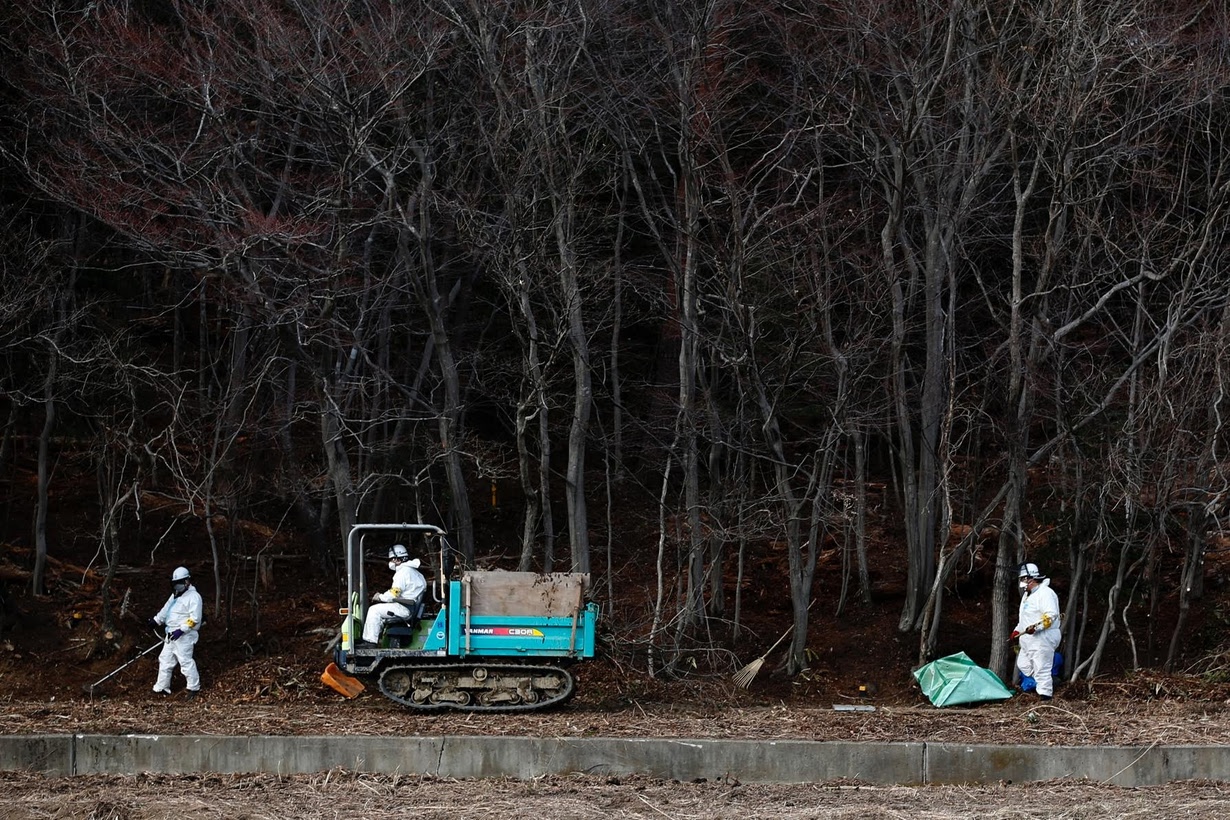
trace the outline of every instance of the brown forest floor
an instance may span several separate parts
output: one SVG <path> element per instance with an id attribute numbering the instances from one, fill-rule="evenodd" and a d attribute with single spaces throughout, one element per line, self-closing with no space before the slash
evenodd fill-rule
<path id="1" fill-rule="evenodd" d="M 207 625 L 197 652 L 205 692 L 195 703 L 182 698 L 183 679 L 176 673 L 177 696 L 165 700 L 150 694 L 156 663 L 151 654 L 88 694 L 82 689 L 157 641 L 139 622 L 161 604 L 169 571 L 162 567 L 125 573 L 118 587 L 128 592 L 131 606 L 110 640 L 98 634 L 98 593 L 80 565 L 53 563 L 53 596 L 18 597 L 21 619 L 0 638 L 0 733 L 355 734 L 522 734 L 540 736 L 653 736 L 887 741 L 898 740 L 1064 744 L 1230 744 L 1230 686 L 1195 675 L 1165 675 L 1149 671 L 1108 673 L 1097 681 L 1061 685 L 1053 702 L 1044 705 L 1030 695 L 973 707 L 935 709 L 925 699 L 910 677 L 915 646 L 893 628 L 897 610 L 890 603 L 858 608 L 835 626 L 818 621 L 809 646 L 814 665 L 805 673 L 790 680 L 777 666 L 782 650 L 773 655 L 748 690 L 737 688 L 726 670 L 674 680 L 648 677 L 634 653 L 611 643 L 618 630 L 607 632 L 607 652 L 575 667 L 579 694 L 561 710 L 525 715 L 410 715 L 372 691 L 348 702 L 322 685 L 318 677 L 329 659 L 324 649 L 337 618 L 330 584 L 285 576 L 262 595 L 260 630 L 236 621 L 229 637 L 215 622 Z M 730 670 L 762 653 L 775 638 L 776 622 L 763 620 L 744 650 L 731 653 Z M 979 638 L 977 623 L 962 625 L 962 607 L 950 605 L 952 652 Z M 837 711 L 833 706 L 853 704 L 872 706 L 875 711 Z M 975 601 L 966 610 L 981 612 Z"/>
<path id="2" fill-rule="evenodd" d="M 411 715 L 372 692 L 348 702 L 319 683 L 328 641 L 337 621 L 337 581 L 296 572 L 302 561 L 281 561 L 260 581 L 243 581 L 260 607 L 236 608 L 229 632 L 217 616 L 208 624 L 197 651 L 205 690 L 195 702 L 184 699 L 179 675 L 171 699 L 151 695 L 155 658 L 147 656 L 88 695 L 82 689 L 156 641 L 142 623 L 165 599 L 171 565 L 125 566 L 116 581 L 116 597 L 129 602 L 113 636 L 100 635 L 98 579 L 87 570 L 89 552 L 52 561 L 49 596 L 32 597 L 19 590 L 29 555 L 13 545 L 0 545 L 0 575 L 21 615 L 8 619 L 0 639 L 0 734 L 133 733 L 249 735 L 436 735 L 487 734 L 562 737 L 621 736 L 1055 744 L 1230 744 L 1230 686 L 1205 675 L 1170 675 L 1112 667 L 1094 683 L 1064 684 L 1049 705 L 1028 696 L 972 707 L 934 709 L 911 682 L 916 640 L 895 630 L 901 599 L 882 586 L 873 606 L 852 605 L 842 618 L 833 618 L 832 566 L 821 566 L 820 600 L 812 617 L 809 672 L 791 679 L 781 673 L 779 648 L 747 691 L 734 686 L 730 673 L 766 650 L 784 628 L 786 609 L 773 590 L 749 586 L 743 595 L 750 633 L 743 644 L 718 655 L 712 671 L 675 680 L 648 677 L 641 652 L 620 639 L 640 632 L 633 620 L 645 601 L 621 601 L 604 629 L 603 656 L 577 666 L 578 695 L 560 710 L 526 715 Z M 878 787 L 852 783 L 771 786 L 580 776 L 462 782 L 421 776 L 376 776 L 338 770 L 309 776 L 217 775 L 50 778 L 30 773 L 0 773 L 5 820 L 160 820 L 185 816 L 227 818 L 356 817 L 489 818 L 493 813 L 581 818 L 931 818 L 1215 817 L 1230 814 L 1230 785 L 1182 782 L 1149 789 L 1122 789 L 1086 782 L 970 787 Z M 948 600 L 941 652 L 964 650 L 976 659 L 988 640 L 986 601 L 968 591 Z M 635 588 L 634 564 L 618 568 L 621 587 Z M 873 705 L 874 711 L 836 711 L 833 705 Z M 200 581 L 208 606 L 213 600 L 209 578 Z"/>
<path id="3" fill-rule="evenodd" d="M 1012 786 L 910 788 L 839 784 L 784 786 L 672 782 L 646 778 L 552 777 L 529 781 L 496 780 L 464 781 L 414 776 L 379 776 L 330 771 L 319 775 L 286 777 L 210 775 L 190 778 L 149 775 L 47 779 L 35 775 L 0 773 L 5 820 L 178 820 L 183 817 L 264 820 L 275 818 L 442 818 L 538 817 L 607 820 L 614 818 L 692 818 L 770 819 L 839 818 L 846 820 L 950 820 L 973 817 L 1000 820 L 1123 818 L 1164 818 L 1168 820 L 1225 817 L 1230 809 L 1230 790 L 1217 784 L 1191 783 L 1132 789 L 1067 782 Z"/>
<path id="4" fill-rule="evenodd" d="M 173 685 L 182 692 L 166 701 L 150 694 L 157 663 L 150 654 L 88 695 L 83 689 L 158 640 L 143 624 L 169 595 L 169 575 L 181 555 L 208 555 L 199 522 L 189 520 L 171 531 L 147 504 L 141 530 L 162 538 L 160 548 L 126 541 L 114 587 L 115 633 L 101 634 L 100 579 L 93 568 L 97 547 L 88 508 L 54 522 L 47 595 L 29 595 L 29 547 L 0 539 L 0 589 L 19 610 L 0 619 L 0 733 L 369 734 L 518 734 L 560 736 L 636 735 L 837 740 L 911 740 L 1067 744 L 1229 743 L 1230 731 L 1230 660 L 1226 637 L 1204 613 L 1230 611 L 1224 566 L 1209 568 L 1218 581 L 1188 627 L 1192 646 L 1189 657 L 1224 673 L 1160 675 L 1159 646 L 1170 636 L 1160 624 L 1152 641 L 1137 633 L 1144 671 L 1127 671 L 1127 643 L 1119 637 L 1098 680 L 1061 685 L 1051 705 L 1024 695 L 1002 703 L 938 710 L 928 703 L 912 680 L 918 636 L 898 633 L 902 579 L 873 572 L 874 604 L 852 603 L 836 616 L 841 571 L 835 550 L 821 553 L 808 644 L 809 670 L 790 679 L 780 669 L 784 649 L 774 652 L 748 691 L 734 686 L 731 673 L 769 648 L 790 622 L 779 580 L 785 576 L 785 554 L 769 544 L 750 551 L 741 602 L 746 635 L 738 644 L 695 654 L 697 671 L 675 681 L 649 676 L 642 646 L 655 580 L 652 560 L 635 553 L 638 542 L 649 556 L 657 551 L 651 523 L 624 522 L 623 562 L 611 568 L 621 600 L 605 601 L 601 657 L 577 666 L 578 695 L 558 711 L 518 716 L 410 715 L 372 692 L 348 702 L 321 684 L 319 675 L 329 660 L 325 647 L 336 629 L 345 580 L 310 573 L 301 542 L 245 521 L 247 543 L 260 543 L 274 559 L 258 574 L 253 561 L 232 583 L 230 611 L 213 612 L 214 584 L 210 567 L 191 564 L 207 607 L 207 624 L 197 651 L 205 693 L 193 703 L 184 699 L 178 672 Z M 946 599 L 939 655 L 961 650 L 985 664 L 990 630 L 989 589 L 977 583 L 985 568 L 968 573 Z M 489 512 L 477 522 L 488 553 L 516 554 L 507 534 L 518 531 L 513 511 Z M 901 552 L 891 534 L 875 533 L 872 567 L 897 567 Z M 874 706 L 871 712 L 835 712 L 841 703 Z M 601 600 L 607 585 L 599 572 L 595 591 Z"/>

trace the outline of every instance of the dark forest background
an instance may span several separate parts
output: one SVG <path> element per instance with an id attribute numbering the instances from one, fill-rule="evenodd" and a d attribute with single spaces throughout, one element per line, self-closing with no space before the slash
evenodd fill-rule
<path id="1" fill-rule="evenodd" d="M 354 521 L 429 521 L 447 527 L 464 562 L 593 573 L 600 599 L 619 597 L 634 559 L 647 605 L 635 628 L 659 672 L 695 662 L 695 646 L 739 635 L 745 575 L 771 572 L 795 619 L 789 669 L 805 667 L 808 623 L 874 604 L 873 578 L 900 577 L 898 627 L 930 658 L 953 581 L 982 566 L 994 591 L 989 663 L 1007 673 L 1017 564 L 1027 558 L 1064 580 L 1069 671 L 1091 680 L 1112 645 L 1132 657 L 1156 641 L 1167 669 L 1199 661 L 1209 646 L 1187 644 L 1192 613 L 1224 623 L 1206 602 L 1213 557 L 1229 549 L 1230 433 L 1230 18 L 1224 3 L 1150 0 L 824 0 L 820 2 L 480 0 L 30 0 L 0 10 L 0 209 L 0 481 L 29 488 L 34 508 L 6 514 L 1 549 L 29 546 L 29 591 L 43 593 L 59 504 L 88 504 L 98 568 L 112 572 L 150 505 L 176 511 L 162 533 L 143 525 L 144 549 L 155 552 L 175 528 L 195 528 L 220 596 L 231 561 L 260 548 L 244 521 L 291 533 L 322 576 Z M 491 504 L 515 509 L 516 523 L 497 546 L 474 523 Z M 840 574 L 839 592 L 812 608 L 817 571 Z M 785 556 L 778 565 L 748 560 L 768 544 Z"/>

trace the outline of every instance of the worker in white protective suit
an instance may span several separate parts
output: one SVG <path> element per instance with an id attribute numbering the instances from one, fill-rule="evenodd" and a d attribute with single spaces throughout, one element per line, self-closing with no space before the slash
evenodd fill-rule
<path id="1" fill-rule="evenodd" d="M 1035 563 L 1024 563 L 1019 568 L 1019 588 L 1022 594 L 1018 622 L 1011 636 L 1012 639 L 1019 639 L 1019 653 L 1017 657 L 1017 666 L 1023 676 L 1032 677 L 1036 683 L 1036 692 L 1042 700 L 1051 700 L 1053 692 L 1052 670 L 1056 652 L 1062 637 L 1058 596 L 1050 586 L 1050 580 L 1041 574 Z"/>
<path id="2" fill-rule="evenodd" d="M 186 680 L 188 699 L 195 698 L 200 689 L 200 675 L 193 655 L 203 618 L 203 599 L 192 584 L 188 568 L 176 567 L 172 574 L 172 594 L 158 614 L 149 620 L 150 627 L 161 627 L 165 629 L 164 645 L 159 657 L 159 673 L 153 688 L 154 693 L 166 696 L 171 693 L 171 679 L 177 663 Z"/>
<path id="3" fill-rule="evenodd" d="M 416 614 L 427 585 L 424 577 L 418 570 L 420 559 L 410 559 L 406 547 L 396 543 L 388 552 L 389 567 L 394 573 L 390 589 L 384 592 L 376 593 L 366 615 L 363 627 L 362 642 L 373 645 L 379 643 L 386 619 L 406 618 Z"/>

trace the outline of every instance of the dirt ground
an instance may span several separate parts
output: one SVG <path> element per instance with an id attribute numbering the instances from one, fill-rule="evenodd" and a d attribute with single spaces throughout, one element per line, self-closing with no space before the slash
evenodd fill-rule
<path id="1" fill-rule="evenodd" d="M 732 673 L 768 649 L 785 629 L 789 615 L 778 591 L 755 578 L 780 578 L 780 556 L 765 552 L 749 570 L 752 581 L 743 591 L 745 637 L 697 652 L 686 676 L 650 675 L 644 644 L 647 597 L 604 602 L 600 658 L 576 666 L 577 696 L 561 709 L 523 715 L 410 715 L 372 691 L 347 701 L 319 682 L 338 620 L 338 579 L 306 574 L 291 542 L 273 545 L 282 558 L 226 579 L 232 604 L 217 612 L 215 583 L 206 567 L 192 567 L 207 605 L 208 621 L 196 654 L 202 670 L 203 694 L 189 702 L 177 673 L 171 699 L 152 695 L 155 656 L 147 656 L 86 694 L 85 688 L 158 641 L 142 623 L 165 601 L 174 560 L 133 552 L 115 575 L 113 629 L 103 630 L 99 578 L 92 567 L 90 541 L 78 553 L 60 552 L 51 563 L 47 596 L 23 592 L 30 556 L 20 545 L 0 544 L 0 579 L 12 607 L 0 628 L 0 734 L 134 733 L 245 735 L 520 735 L 558 737 L 632 736 L 1052 744 L 1230 744 L 1230 676 L 1208 672 L 1230 666 L 1230 660 L 1196 643 L 1184 674 L 1160 675 L 1152 643 L 1142 645 L 1145 670 L 1131 671 L 1118 656 L 1095 681 L 1063 684 L 1050 704 L 1029 696 L 979 706 L 935 709 L 913 682 L 917 640 L 894 629 L 901 605 L 893 579 L 879 579 L 873 605 L 854 604 L 838 616 L 833 605 L 838 580 L 832 556 L 822 556 L 806 673 L 787 678 L 777 650 L 747 690 L 733 684 Z M 935 818 L 1217 817 L 1230 815 L 1230 784 L 1186 783 L 1132 790 L 1081 782 L 976 787 L 884 788 L 855 783 L 767 786 L 723 782 L 683 783 L 644 778 L 551 777 L 528 781 L 457 781 L 418 776 L 385 777 L 339 770 L 309 776 L 225 775 L 49 778 L 30 773 L 0 773 L 0 816 L 7 820 L 160 820 L 164 818 L 488 818 L 499 815 L 583 818 Z M 940 655 L 961 650 L 985 664 L 989 617 L 985 596 L 968 586 L 946 603 Z M 640 589 L 635 559 L 614 568 L 620 590 Z M 838 711 L 853 704 L 870 710 Z"/>
<path id="2" fill-rule="evenodd" d="M 734 685 L 727 670 L 663 681 L 630 666 L 630 654 L 616 650 L 576 667 L 579 694 L 562 709 L 527 715 L 411 715 L 371 691 L 349 702 L 319 683 L 328 635 L 336 617 L 326 590 L 297 587 L 298 595 L 268 595 L 259 630 L 241 625 L 204 634 L 198 653 L 205 683 L 202 696 L 189 702 L 176 675 L 176 696 L 160 699 L 149 692 L 156 668 L 150 655 L 86 695 L 81 688 L 130 659 L 153 639 L 137 620 L 166 593 L 157 580 L 141 585 L 135 579 L 168 575 L 161 570 L 133 573 L 131 610 L 118 633 L 103 640 L 89 614 L 97 595 L 88 582 L 74 587 L 75 571 L 60 567 L 57 578 L 70 599 L 25 599 L 22 623 L 0 639 L 0 734 L 124 733 L 326 735 L 522 735 L 555 737 L 640 736 L 1061 744 L 1230 744 L 1230 686 L 1199 675 L 1115 674 L 1089 684 L 1066 684 L 1047 705 L 1028 695 L 980 706 L 935 709 L 909 681 L 909 644 L 875 631 L 884 627 L 873 618 L 851 617 L 841 644 L 832 630 L 818 630 L 813 671 L 792 680 L 770 661 L 747 691 Z M 269 820 L 276 818 L 479 818 L 525 816 L 572 818 L 832 818 L 938 820 L 953 818 L 1207 818 L 1230 814 L 1230 783 L 1175 783 L 1156 788 L 1124 789 L 1076 780 L 1044 784 L 913 788 L 844 783 L 772 786 L 717 782 L 684 783 L 641 777 L 558 776 L 531 780 L 461 781 L 420 776 L 380 776 L 338 770 L 307 776 L 240 775 L 47 777 L 23 772 L 0 772 L 0 815 L 6 820 L 165 820 L 187 817 Z M 762 642 L 731 658 L 732 669 L 767 647 L 773 637 L 762 624 Z M 872 707 L 872 711 L 838 711 L 833 705 Z"/>
<path id="3" fill-rule="evenodd" d="M 49 595 L 9 594 L 21 612 L 0 635 L 0 733 L 339 734 L 523 734 L 545 736 L 649 736 L 1064 744 L 1230 743 L 1230 683 L 1225 675 L 1111 669 L 1094 681 L 1063 684 L 1049 705 L 1025 694 L 997 704 L 934 709 L 913 682 L 916 640 L 896 632 L 897 601 L 851 607 L 836 623 L 820 612 L 808 646 L 811 669 L 791 679 L 782 672 L 782 651 L 773 654 L 747 690 L 734 685 L 731 673 L 770 647 L 787 616 L 764 589 L 747 590 L 748 634 L 740 644 L 707 657 L 687 676 L 650 675 L 637 641 L 636 602 L 626 602 L 602 623 L 600 657 L 574 666 L 578 695 L 560 710 L 522 715 L 407 714 L 372 690 L 348 702 L 319 681 L 339 618 L 337 581 L 295 571 L 303 565 L 293 559 L 235 585 L 252 605 L 231 608 L 228 619 L 208 616 L 215 597 L 210 577 L 200 572 L 196 581 L 207 601 L 207 623 L 196 653 L 202 671 L 203 695 L 192 703 L 183 697 L 183 678 L 175 673 L 176 696 L 166 700 L 149 692 L 156 672 L 155 654 L 149 655 L 87 693 L 82 690 L 159 641 L 143 622 L 160 607 L 168 593 L 171 565 L 122 566 L 114 584 L 115 614 L 112 631 L 102 630 L 99 582 L 86 557 L 80 563 L 59 559 L 51 562 Z M 947 607 L 943 650 L 976 653 L 987 644 L 985 608 L 977 597 L 954 597 Z M 22 550 L 10 546 L 0 557 L 0 578 L 20 573 Z M 873 711 L 835 711 L 834 705 L 871 707 Z"/>
<path id="4" fill-rule="evenodd" d="M 704 696 L 671 700 L 635 700 L 621 705 L 597 702 L 583 693 L 561 709 L 524 715 L 408 714 L 378 694 L 366 693 L 348 702 L 325 688 L 291 695 L 261 695 L 243 701 L 208 689 L 194 702 L 177 695 L 167 700 L 142 691 L 126 696 L 74 696 L 51 700 L 7 695 L 0 700 L 0 734 L 137 733 L 221 735 L 524 735 L 544 737 L 653 737 L 878 741 L 907 741 L 1073 745 L 1230 745 L 1230 699 L 1134 698 L 1117 691 L 1111 699 L 1062 700 L 1042 704 L 1030 695 L 978 706 L 938 709 L 922 701 L 916 704 L 877 704 L 871 712 L 836 711 L 829 704 L 765 703 L 759 698 L 715 681 Z"/>
<path id="5" fill-rule="evenodd" d="M 552 777 L 531 781 L 460 781 L 418 777 L 387 777 L 336 771 L 310 776 L 235 776 L 171 777 L 147 775 L 50 779 L 28 774 L 0 773 L 5 820 L 178 820 L 183 817 L 270 820 L 285 818 L 448 818 L 537 817 L 607 820 L 614 818 L 781 818 L 848 818 L 852 820 L 946 820 L 976 816 L 988 820 L 1051 818 L 1160 818 L 1172 819 L 1225 817 L 1230 810 L 1230 787 L 1205 783 L 1182 783 L 1152 788 L 1124 789 L 1068 782 L 1015 786 L 905 788 L 845 784 L 766 786 L 731 783 L 683 783 L 641 778 Z"/>
<path id="6" fill-rule="evenodd" d="M 55 696 L 17 690 L 23 673 L 7 664 L 0 682 L 0 734 L 83 733 L 390 735 L 492 734 L 560 737 L 645 736 L 1063 744 L 1230 744 L 1230 692 L 1183 688 L 1186 678 L 1138 676 L 1071 692 L 1046 705 L 1026 696 L 981 706 L 935 709 L 918 695 L 873 696 L 858 703 L 875 711 L 836 711 L 832 699 L 848 706 L 850 698 L 771 694 L 787 684 L 766 671 L 765 688 L 743 691 L 724 678 L 654 684 L 638 679 L 634 686 L 609 659 L 579 667 L 579 696 L 559 710 L 529 715 L 411 715 L 370 692 L 348 702 L 313 680 L 319 640 L 311 639 L 308 654 L 252 659 L 221 673 L 215 651 L 204 694 L 196 700 L 157 698 L 147 692 L 154 663 L 142 661 L 91 698 L 64 685 Z M 489 818 L 496 816 L 596 819 L 631 818 L 847 818 L 851 820 L 954 820 L 958 818 L 1212 818 L 1230 814 L 1230 783 L 1173 783 L 1160 787 L 1125 789 L 1081 781 L 972 787 L 885 787 L 845 782 L 782 786 L 713 782 L 686 783 L 643 777 L 552 776 L 533 780 L 457 780 L 418 776 L 382 776 L 339 770 L 302 776 L 242 775 L 44 777 L 33 773 L 0 773 L 0 815 L 6 820 L 174 820 L 185 817 L 269 820 L 285 818 Z"/>

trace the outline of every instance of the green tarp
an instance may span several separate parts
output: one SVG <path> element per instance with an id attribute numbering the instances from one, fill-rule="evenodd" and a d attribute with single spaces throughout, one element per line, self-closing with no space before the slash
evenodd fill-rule
<path id="1" fill-rule="evenodd" d="M 914 676 L 923 692 L 935 706 L 940 707 L 1007 699 L 1012 697 L 1012 693 L 991 670 L 977 666 L 963 651 L 934 661 L 914 671 Z"/>

